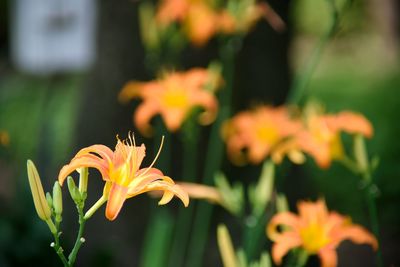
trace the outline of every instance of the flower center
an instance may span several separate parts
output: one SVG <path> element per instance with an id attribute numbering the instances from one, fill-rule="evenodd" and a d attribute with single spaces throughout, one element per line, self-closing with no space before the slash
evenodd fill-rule
<path id="1" fill-rule="evenodd" d="M 265 143 L 267 143 L 271 145 L 275 144 L 279 139 L 279 134 L 276 128 L 266 125 L 262 125 L 256 128 L 256 137 L 261 141 Z"/>
<path id="2" fill-rule="evenodd" d="M 329 239 L 327 235 L 326 230 L 322 225 L 316 223 L 312 223 L 306 227 L 301 229 L 300 232 L 300 236 L 303 242 L 303 246 L 306 251 L 311 254 L 315 254 L 317 252 L 323 247 L 329 243 Z"/>
<path id="3" fill-rule="evenodd" d="M 188 105 L 188 98 L 186 94 L 182 91 L 184 90 L 171 90 L 167 92 L 166 92 L 163 97 L 163 102 L 167 107 L 174 108 L 182 108 Z"/>

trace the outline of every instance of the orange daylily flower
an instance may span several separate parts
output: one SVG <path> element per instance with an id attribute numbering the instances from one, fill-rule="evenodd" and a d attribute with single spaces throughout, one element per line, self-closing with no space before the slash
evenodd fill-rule
<path id="1" fill-rule="evenodd" d="M 101 174 L 103 179 L 106 183 L 103 194 L 103 199 L 107 200 L 106 213 L 106 217 L 110 220 L 114 220 L 117 216 L 121 209 L 125 200 L 146 192 L 155 190 L 164 192 L 163 196 L 159 202 L 160 205 L 167 204 L 175 195 L 180 198 L 184 205 L 188 207 L 189 201 L 187 193 L 178 186 L 174 182 L 170 177 L 164 176 L 162 172 L 153 166 L 161 150 L 161 145 L 156 157 L 150 166 L 146 168 L 139 168 L 145 156 L 145 147 L 143 143 L 141 146 L 136 146 L 133 135 L 126 140 L 122 141 L 118 139 L 117 144 L 114 151 L 103 145 L 94 145 L 81 149 L 70 162 L 61 169 L 58 178 L 61 185 L 69 174 L 78 169 L 84 167 L 89 167 L 97 169 Z"/>
<path id="2" fill-rule="evenodd" d="M 160 5 L 157 11 L 156 18 L 158 22 L 162 25 L 167 25 L 175 21 L 179 21 L 183 20 L 187 13 L 189 6 L 189 1 L 187 0 L 163 0 Z"/>
<path id="3" fill-rule="evenodd" d="M 278 144 L 298 131 L 301 126 L 299 122 L 291 119 L 288 110 L 284 107 L 275 108 L 268 106 L 261 106 L 251 111 L 245 111 L 238 114 L 224 124 L 222 132 L 223 137 L 226 141 L 228 154 L 234 162 L 239 164 L 244 162 L 242 150 L 247 148 L 247 156 L 250 162 L 256 164 L 262 162 L 272 151 Z"/>
<path id="4" fill-rule="evenodd" d="M 266 229 L 268 237 L 274 242 L 272 249 L 272 257 L 275 263 L 281 265 L 283 256 L 288 253 L 291 249 L 300 247 L 310 255 L 319 255 L 323 267 L 335 267 L 337 264 L 337 255 L 335 250 L 343 240 L 350 240 L 357 244 L 369 244 L 376 250 L 378 246 L 376 238 L 368 231 L 360 225 L 352 224 L 350 219 L 335 212 L 328 212 L 324 199 L 316 202 L 312 202 L 302 201 L 298 203 L 298 207 L 299 215 L 289 212 L 284 212 L 276 214 L 271 220 Z M 285 226 L 281 232 L 278 231 L 278 226 Z"/>
<path id="5" fill-rule="evenodd" d="M 211 91 L 203 89 L 206 85 L 214 83 L 216 74 L 200 68 L 196 68 L 185 72 L 175 72 L 166 74 L 159 81 L 145 82 L 131 82 L 127 83 L 120 93 L 119 97 L 121 101 L 126 101 L 130 99 L 138 97 L 143 99 L 143 103 L 139 106 L 134 114 L 134 122 L 143 135 L 149 135 L 151 132 L 151 127 L 149 123 L 152 117 L 159 113 L 163 119 L 167 128 L 172 132 L 177 131 L 195 106 L 201 107 L 205 109 L 199 118 L 201 124 L 210 124 L 215 118 L 217 113 L 218 107 L 217 99 Z"/>
<path id="6" fill-rule="evenodd" d="M 218 21 L 219 17 L 215 10 L 210 7 L 205 2 L 201 1 L 197 1 L 192 3 L 189 7 L 186 17 L 183 22 L 183 27 L 188 37 L 194 45 L 198 46 L 202 46 L 208 42 L 211 38 L 211 37 L 215 35 L 218 30 Z"/>
<path id="7" fill-rule="evenodd" d="M 344 111 L 337 114 L 314 115 L 310 117 L 306 123 L 306 129 L 300 132 L 296 137 L 299 148 L 312 156 L 321 168 L 326 168 L 330 166 L 332 159 L 341 159 L 344 154 L 343 148 L 340 136 L 341 131 L 351 134 L 360 134 L 369 138 L 373 136 L 373 128 L 371 124 L 363 115 L 354 113 L 349 111 Z"/>

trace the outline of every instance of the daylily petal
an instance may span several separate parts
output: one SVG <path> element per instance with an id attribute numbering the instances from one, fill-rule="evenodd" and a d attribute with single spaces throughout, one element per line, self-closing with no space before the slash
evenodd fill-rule
<path id="1" fill-rule="evenodd" d="M 123 88 L 119 94 L 118 99 L 122 102 L 126 102 L 131 99 L 142 96 L 151 96 L 155 94 L 159 91 L 162 90 L 157 82 L 138 82 L 134 81 L 132 82 L 128 82 Z"/>
<path id="2" fill-rule="evenodd" d="M 192 104 L 194 105 L 203 107 L 206 110 L 200 115 L 199 120 L 201 124 L 205 125 L 209 124 L 214 121 L 217 114 L 218 108 L 218 104 L 216 98 L 208 92 L 204 91 L 199 91 L 191 100 Z"/>
<path id="3" fill-rule="evenodd" d="M 210 78 L 209 76 L 210 76 L 209 72 L 205 69 L 199 68 L 194 68 L 186 72 L 186 74 L 182 77 L 184 80 L 184 84 L 189 88 L 197 88 L 202 87 L 207 83 Z"/>
<path id="4" fill-rule="evenodd" d="M 367 230 L 363 227 L 356 225 L 351 225 L 349 226 L 345 226 L 334 234 L 334 240 L 340 241 L 348 239 L 357 244 L 368 244 L 372 246 L 375 251 L 378 247 L 378 243 L 375 237 Z"/>
<path id="5" fill-rule="evenodd" d="M 187 110 L 185 109 L 180 109 L 176 108 L 174 109 L 165 109 L 161 110 L 161 116 L 162 116 L 166 126 L 171 132 L 175 132 L 179 129 L 187 114 Z"/>
<path id="6" fill-rule="evenodd" d="M 119 213 L 127 197 L 128 188 L 115 183 L 113 183 L 110 190 L 106 208 L 106 215 L 107 219 L 111 220 L 111 221 L 115 219 Z"/>
<path id="7" fill-rule="evenodd" d="M 129 185 L 129 189 L 128 194 L 131 194 L 135 192 L 138 188 L 142 188 L 151 183 L 157 180 L 163 179 L 165 177 L 161 171 L 155 168 L 145 168 L 140 170 L 136 173 L 135 177 Z"/>
<path id="8" fill-rule="evenodd" d="M 191 197 L 189 198 L 199 199 L 203 199 L 213 203 L 218 203 L 216 204 L 222 205 L 223 203 L 222 197 L 219 191 L 214 187 L 199 184 L 183 182 L 179 182 L 181 183 L 176 183 Z"/>
<path id="9" fill-rule="evenodd" d="M 189 199 L 188 194 L 177 185 L 170 182 L 169 180 L 170 178 L 172 182 L 172 178 L 166 177 L 162 178 L 167 181 L 155 181 L 149 184 L 135 192 L 130 193 L 128 197 L 133 197 L 140 194 L 151 191 L 169 191 L 171 192 L 179 198 L 180 198 L 183 203 L 185 207 L 187 207 L 189 203 Z"/>
<path id="10" fill-rule="evenodd" d="M 332 128 L 334 132 L 342 130 L 351 134 L 359 133 L 367 137 L 371 137 L 373 134 L 373 128 L 371 124 L 363 115 L 348 111 L 344 111 L 335 115 L 327 116 L 327 120 L 328 126 Z"/>
<path id="11" fill-rule="evenodd" d="M 299 217 L 294 214 L 295 213 L 287 212 L 281 212 L 283 213 L 276 214 L 270 221 L 266 229 L 267 235 L 272 241 L 274 241 L 281 238 L 280 237 L 284 234 L 279 232 L 278 231 L 277 227 L 281 225 L 283 225 L 288 227 L 292 230 L 287 230 L 290 231 L 294 231 L 298 229 L 299 223 Z"/>
<path id="12" fill-rule="evenodd" d="M 321 263 L 321 267 L 336 267 L 337 265 L 337 254 L 335 250 L 334 249 L 326 248 L 324 249 L 323 249 L 318 252 L 318 256 L 320 257 Z"/>
<path id="13" fill-rule="evenodd" d="M 76 157 L 78 157 L 83 156 L 87 154 L 94 153 L 98 155 L 109 162 L 111 162 L 111 160 L 113 156 L 113 151 L 109 148 L 107 146 L 101 145 L 94 145 L 87 147 L 80 150 L 75 156 Z"/>
<path id="14" fill-rule="evenodd" d="M 101 174 L 104 180 L 108 180 L 109 179 L 108 172 L 108 167 L 104 161 L 104 160 L 93 155 L 89 154 L 86 154 L 88 155 L 73 158 L 70 163 L 62 167 L 59 173 L 58 180 L 61 185 L 62 185 L 68 175 L 79 168 L 83 167 L 87 167 L 94 168 L 100 171 Z"/>
<path id="15" fill-rule="evenodd" d="M 285 255 L 292 249 L 300 246 L 301 245 L 301 241 L 299 237 L 293 233 L 289 232 L 284 232 L 286 233 L 281 234 L 279 238 L 279 242 L 274 243 L 272 247 L 272 257 L 274 262 L 278 265 L 282 264 L 282 259 L 284 255 Z"/>
<path id="16" fill-rule="evenodd" d="M 134 114 L 133 119 L 135 124 L 138 129 L 143 135 L 147 136 L 151 135 L 152 131 L 152 128 L 150 124 L 150 120 L 158 113 L 160 112 L 160 106 L 155 102 L 143 102 L 142 104 L 138 106 Z"/>

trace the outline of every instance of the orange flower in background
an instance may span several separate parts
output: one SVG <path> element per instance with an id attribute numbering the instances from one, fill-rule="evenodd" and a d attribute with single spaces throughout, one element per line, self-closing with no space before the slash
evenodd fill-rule
<path id="1" fill-rule="evenodd" d="M 8 132 L 1 130 L 0 131 L 0 145 L 6 146 L 9 145 L 10 141 L 10 138 Z"/>
<path id="2" fill-rule="evenodd" d="M 261 106 L 253 110 L 241 112 L 225 123 L 223 127 L 222 134 L 227 146 L 227 151 L 233 162 L 238 164 L 243 163 L 245 159 L 242 151 L 247 148 L 247 157 L 250 162 L 256 164 L 262 162 L 272 151 L 278 144 L 298 131 L 301 127 L 299 122 L 291 119 L 288 110 L 284 107 L 275 108 L 268 106 Z"/>
<path id="3" fill-rule="evenodd" d="M 184 72 L 174 72 L 166 74 L 159 81 L 145 82 L 129 82 L 121 91 L 119 97 L 121 101 L 126 101 L 130 99 L 138 97 L 143 99 L 142 103 L 136 110 L 134 114 L 134 123 L 143 135 L 151 135 L 150 119 L 154 116 L 159 113 L 169 131 L 174 132 L 179 129 L 194 107 L 201 107 L 206 110 L 200 116 L 200 123 L 205 124 L 209 124 L 215 119 L 218 108 L 217 100 L 212 91 L 214 88 L 204 89 L 208 85 L 215 85 L 215 76 L 220 74 L 213 73 L 205 69 L 197 68 Z"/>
<path id="4" fill-rule="evenodd" d="M 343 240 L 350 240 L 357 244 L 369 244 L 376 250 L 378 246 L 377 240 L 373 235 L 360 225 L 352 224 L 350 218 L 341 215 L 335 212 L 328 212 L 324 199 L 316 202 L 310 202 L 302 201 L 298 203 L 298 207 L 299 215 L 289 212 L 284 212 L 276 214 L 271 220 L 267 227 L 267 235 L 274 243 L 272 247 L 272 257 L 275 263 L 279 265 L 282 263 L 282 258 L 292 249 L 297 248 L 301 248 L 309 255 L 319 255 L 323 267 L 333 267 L 337 265 L 337 258 L 336 249 Z M 278 226 L 285 226 L 282 232 L 277 231 Z"/>
<path id="5" fill-rule="evenodd" d="M 168 203 L 175 195 L 181 199 L 185 206 L 188 206 L 189 200 L 187 193 L 180 188 L 170 177 L 166 176 L 159 170 L 152 167 L 154 164 L 161 150 L 161 145 L 156 157 L 149 167 L 140 169 L 140 166 L 145 156 L 145 147 L 143 143 L 141 146 L 136 146 L 133 135 L 127 140 L 122 141 L 118 139 L 117 144 L 114 151 L 103 145 L 94 145 L 81 149 L 70 162 L 61 169 L 58 178 L 61 185 L 69 174 L 78 169 L 83 167 L 94 168 L 100 171 L 103 179 L 106 183 L 104 190 L 102 200 L 107 201 L 106 212 L 106 217 L 110 220 L 114 220 L 117 216 L 121 209 L 125 200 L 127 199 L 146 192 L 155 190 L 164 192 L 163 196 L 159 203 L 161 205 Z"/>
<path id="6" fill-rule="evenodd" d="M 310 154 L 321 168 L 326 168 L 330 166 L 332 159 L 341 159 L 344 155 L 344 153 L 340 133 L 345 132 L 351 134 L 360 134 L 366 137 L 372 137 L 373 133 L 373 128 L 371 124 L 363 115 L 354 113 L 349 111 L 344 111 L 337 114 L 321 115 L 314 115 L 306 119 L 306 129 L 298 134 L 296 138 L 298 147 L 303 151 Z"/>
<path id="7" fill-rule="evenodd" d="M 217 33 L 218 29 L 218 21 L 219 17 L 215 10 L 212 9 L 209 5 L 202 1 L 194 1 L 190 6 L 186 17 L 183 22 L 183 27 L 188 37 L 194 45 L 199 46 L 203 46 Z"/>
<path id="8" fill-rule="evenodd" d="M 175 21 L 180 21 L 184 19 L 187 14 L 189 6 L 190 5 L 189 0 L 163 0 L 160 5 L 157 11 L 156 18 L 158 22 L 162 25 L 167 25 Z"/>

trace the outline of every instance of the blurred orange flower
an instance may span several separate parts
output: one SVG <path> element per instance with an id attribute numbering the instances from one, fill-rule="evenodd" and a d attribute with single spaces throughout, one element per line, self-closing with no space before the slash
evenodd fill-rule
<path id="1" fill-rule="evenodd" d="M 209 124 L 215 119 L 218 108 L 217 100 L 212 91 L 213 88 L 205 89 L 206 85 L 215 86 L 219 86 L 215 82 L 215 76 L 220 74 L 213 73 L 204 69 L 197 68 L 184 72 L 178 72 L 168 73 L 162 77 L 159 81 L 145 82 L 131 82 L 127 83 L 120 93 L 119 97 L 121 101 L 126 101 L 133 98 L 139 97 L 143 99 L 143 103 L 138 107 L 134 114 L 134 123 L 143 135 L 151 135 L 151 130 L 150 121 L 152 117 L 159 113 L 163 119 L 168 129 L 172 132 L 177 131 L 194 107 L 201 107 L 205 109 L 199 119 L 201 124 Z"/>
<path id="2" fill-rule="evenodd" d="M 159 203 L 161 205 L 168 203 L 175 195 L 181 199 L 185 206 L 188 206 L 189 200 L 187 193 L 180 188 L 170 177 L 166 176 L 159 170 L 152 167 L 154 164 L 161 150 L 161 145 L 156 157 L 149 167 L 140 169 L 140 166 L 145 156 L 145 147 L 143 143 L 141 146 L 136 146 L 133 135 L 126 140 L 122 141 L 118 139 L 117 144 L 114 151 L 103 145 L 94 145 L 81 149 L 70 162 L 61 169 L 58 178 L 61 185 L 69 174 L 78 169 L 84 167 L 90 167 L 99 170 L 106 183 L 103 194 L 103 199 L 107 199 L 106 216 L 109 220 L 114 220 L 120 211 L 126 199 L 146 192 L 155 190 L 164 192 L 163 196 Z"/>
<path id="3" fill-rule="evenodd" d="M 240 164 L 246 161 L 242 151 L 247 148 L 247 157 L 250 162 L 256 164 L 262 162 L 272 151 L 278 144 L 301 129 L 301 125 L 298 121 L 291 119 L 287 108 L 283 107 L 276 108 L 268 106 L 260 106 L 253 110 L 241 112 L 228 121 L 223 126 L 222 133 L 223 137 L 226 142 L 228 155 L 234 163 Z"/>
<path id="4" fill-rule="evenodd" d="M 156 19 L 161 25 L 165 26 L 173 22 L 183 20 L 187 14 L 188 9 L 190 4 L 188 0 L 163 0 L 160 5 L 157 11 L 156 18 Z"/>
<path id="5" fill-rule="evenodd" d="M 234 10 L 237 12 L 232 12 L 228 9 L 225 9 L 220 12 L 218 21 L 219 27 L 222 32 L 226 34 L 241 33 L 246 33 L 262 18 L 266 19 L 272 27 L 277 31 L 283 31 L 285 28 L 285 24 L 278 14 L 269 6 L 266 2 L 256 3 L 256 1 L 243 1 L 239 3 L 239 7 Z"/>
<path id="6" fill-rule="evenodd" d="M 203 46 L 217 33 L 218 29 L 218 21 L 219 17 L 215 10 L 203 1 L 193 1 L 189 7 L 187 15 L 183 22 L 183 27 L 188 37 L 194 45 L 199 46 Z"/>
<path id="7" fill-rule="evenodd" d="M 0 145 L 6 146 L 9 145 L 10 141 L 10 138 L 8 132 L 4 131 L 5 130 L 0 130 Z"/>
<path id="8" fill-rule="evenodd" d="M 260 18 L 265 18 L 275 30 L 282 31 L 285 27 L 285 23 L 266 2 L 258 3 L 254 0 L 244 1 L 233 1 L 234 3 L 229 2 L 223 7 L 218 7 L 213 1 L 201 0 L 163 0 L 157 9 L 156 20 L 163 28 L 174 22 L 180 22 L 184 31 L 192 43 L 197 46 L 201 46 L 205 44 L 215 35 L 219 33 L 229 34 L 242 33 L 248 32 Z"/>
<path id="9" fill-rule="evenodd" d="M 344 156 L 344 152 L 340 135 L 341 132 L 345 132 L 351 134 L 360 134 L 366 137 L 371 137 L 373 134 L 373 128 L 371 124 L 363 115 L 354 113 L 349 111 L 344 111 L 337 114 L 313 115 L 306 119 L 306 128 L 297 134 L 296 138 L 297 146 L 303 151 L 309 154 L 314 158 L 316 162 L 321 168 L 325 168 L 329 167 L 332 160 L 336 159 L 340 160 Z"/>
<path id="10" fill-rule="evenodd" d="M 272 249 L 272 256 L 275 263 L 281 265 L 283 256 L 288 253 L 291 249 L 300 247 L 309 255 L 319 255 L 323 267 L 333 267 L 337 265 L 337 255 L 335 250 L 341 242 L 348 239 L 358 244 L 369 244 L 376 250 L 378 246 L 376 238 L 362 226 L 351 223 L 351 219 L 343 216 L 335 212 L 328 212 L 324 199 L 316 202 L 310 202 L 302 201 L 298 203 L 299 216 L 290 212 L 284 212 L 276 214 L 271 220 L 267 227 L 267 235 L 274 243 Z M 281 232 L 278 231 L 278 226 L 285 226 Z"/>

